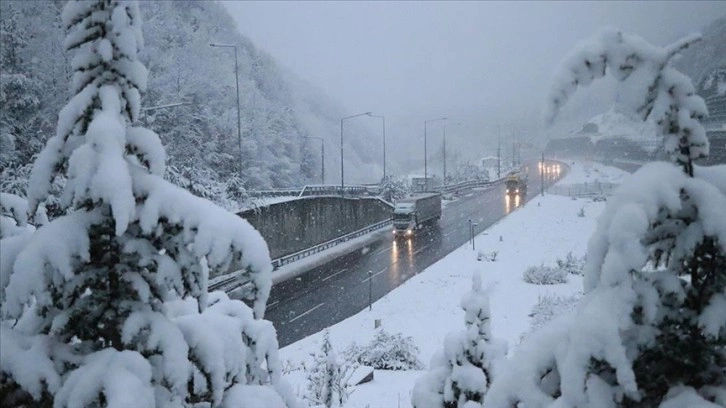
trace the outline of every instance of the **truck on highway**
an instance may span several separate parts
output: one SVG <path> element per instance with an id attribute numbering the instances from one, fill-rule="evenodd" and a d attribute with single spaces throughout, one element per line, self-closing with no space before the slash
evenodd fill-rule
<path id="1" fill-rule="evenodd" d="M 508 174 L 505 181 L 506 189 L 506 193 L 509 195 L 526 195 L 527 187 L 527 175 L 523 172 L 519 172 L 515 171 Z"/>
<path id="2" fill-rule="evenodd" d="M 437 193 L 428 193 L 426 194 L 419 194 L 415 196 L 403 199 L 397 201 L 394 208 L 392 220 L 394 237 L 401 236 L 410 237 L 428 222 L 434 222 L 440 218 L 442 213 L 441 202 L 441 194 Z"/>

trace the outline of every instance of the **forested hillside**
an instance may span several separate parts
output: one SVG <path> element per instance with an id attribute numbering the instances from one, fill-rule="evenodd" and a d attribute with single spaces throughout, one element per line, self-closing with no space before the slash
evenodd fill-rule
<path id="1" fill-rule="evenodd" d="M 228 207 L 234 207 L 245 197 L 245 190 L 295 186 L 320 182 L 320 141 L 305 138 L 309 136 L 325 138 L 331 153 L 338 144 L 339 118 L 344 115 L 343 109 L 303 80 L 279 67 L 274 60 L 238 33 L 234 22 L 221 4 L 204 1 L 179 1 L 175 2 L 140 2 L 145 47 L 140 57 L 151 73 L 146 94 L 142 96 L 142 121 L 160 135 L 168 154 L 167 178 L 201 196 L 212 199 Z M 68 55 L 63 49 L 64 30 L 59 17 L 63 1 L 28 2 L 18 1 L 2 1 L 0 7 L 2 53 L 0 57 L 1 89 L 0 134 L 0 170 L 2 174 L 2 190 L 25 195 L 25 184 L 31 159 L 54 132 L 58 112 L 67 97 L 70 78 Z M 351 174 L 367 172 L 363 163 L 372 162 L 368 146 L 358 137 L 365 131 L 361 124 L 346 125 L 346 167 Z M 233 44 L 237 46 L 239 73 L 242 142 L 240 147 L 237 126 L 234 48 L 211 47 L 210 43 Z M 325 158 L 331 170 L 340 165 L 335 154 Z M 327 181 L 333 181 L 332 172 Z"/>

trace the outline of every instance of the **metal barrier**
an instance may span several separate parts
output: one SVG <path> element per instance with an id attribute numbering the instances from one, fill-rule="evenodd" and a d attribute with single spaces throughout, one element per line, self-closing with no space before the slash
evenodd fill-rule
<path id="1" fill-rule="evenodd" d="M 268 197 L 282 197 L 286 196 L 293 197 L 318 196 L 331 195 L 341 195 L 342 190 L 347 196 L 375 195 L 381 190 L 377 186 L 355 185 L 346 186 L 342 189 L 340 185 L 305 185 L 307 186 L 292 188 L 286 188 L 265 190 L 249 191 L 249 195 L 253 197 L 263 198 Z"/>
<path id="2" fill-rule="evenodd" d="M 366 234 L 380 229 L 391 224 L 391 220 L 388 219 L 342 236 L 301 251 L 272 260 L 272 265 L 274 269 L 312 255 L 353 239 Z M 229 292 L 247 283 L 247 280 L 243 281 L 239 278 L 243 275 L 243 271 L 236 271 L 229 274 L 221 276 L 211 279 L 207 289 L 210 291 L 221 290 Z"/>
<path id="3" fill-rule="evenodd" d="M 341 195 L 341 190 L 347 196 L 351 196 L 372 195 L 371 189 L 369 187 L 356 185 L 346 186 L 342 188 L 338 185 L 305 185 L 299 193 L 297 197 L 312 196 L 335 195 Z"/>
<path id="4" fill-rule="evenodd" d="M 212 291 L 221 290 L 225 292 L 229 292 L 235 289 L 248 283 L 248 280 L 244 280 L 240 279 L 243 274 L 243 270 L 239 270 L 228 274 L 211 279 L 208 285 L 208 291 Z"/>
<path id="5" fill-rule="evenodd" d="M 350 233 L 301 251 L 281 257 L 272 261 L 273 267 L 276 269 L 281 266 L 285 265 L 314 254 L 330 248 L 373 231 L 380 229 L 390 224 L 392 220 L 388 219 L 371 225 L 362 229 Z"/>
<path id="6" fill-rule="evenodd" d="M 611 195 L 612 193 L 619 184 L 611 183 L 594 182 L 592 183 L 583 183 L 564 185 L 557 185 L 557 184 L 550 186 L 547 190 L 549 193 L 557 195 L 563 195 L 571 197 L 593 197 Z"/>
<path id="7" fill-rule="evenodd" d="M 491 186 L 496 185 L 501 183 L 505 180 L 505 177 L 492 181 L 481 181 L 475 180 L 467 181 L 455 184 L 440 186 L 433 189 L 439 192 L 446 193 L 455 192 L 453 191 L 475 188 L 479 188 Z"/>

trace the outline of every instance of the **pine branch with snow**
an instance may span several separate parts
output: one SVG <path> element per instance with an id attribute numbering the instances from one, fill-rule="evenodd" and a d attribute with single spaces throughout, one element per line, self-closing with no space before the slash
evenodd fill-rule
<path id="1" fill-rule="evenodd" d="M 668 66 L 673 55 L 697 39 L 692 36 L 665 48 L 654 47 L 637 38 L 607 30 L 596 42 L 583 46 L 566 63 L 569 79 L 556 85 L 553 107 L 555 113 L 575 88 L 605 74 L 607 68 L 619 80 L 629 85 L 634 109 L 644 119 L 653 118 L 666 138 L 665 143 L 678 167 L 668 163 L 649 163 L 630 176 L 616 191 L 598 220 L 596 231 L 589 241 L 584 280 L 585 295 L 572 315 L 554 322 L 529 336 L 491 387 L 484 405 L 488 408 L 507 408 L 521 404 L 531 407 L 653 407 L 668 408 L 678 406 L 708 407 L 726 405 L 726 239 L 726 166 L 703 167 L 693 166 L 692 160 L 708 152 L 708 147 L 699 121 L 705 113 L 702 100 L 693 94 L 690 80 Z"/>
<path id="2" fill-rule="evenodd" d="M 412 403 L 415 408 L 465 408 L 481 406 L 488 388 L 494 377 L 496 367 L 506 354 L 506 344 L 492 338 L 490 327 L 490 312 L 488 295 L 481 289 L 481 278 L 478 272 L 473 275 L 473 289 L 462 298 L 461 306 L 465 313 L 465 330 L 448 334 L 445 339 L 443 353 L 437 353 L 433 358 L 428 372 L 416 382 L 413 392 Z"/>
<path id="3" fill-rule="evenodd" d="M 262 320 L 271 285 L 269 252 L 263 239 L 246 221 L 163 180 L 165 152 L 156 133 L 130 124 L 138 117 L 140 96 L 146 84 L 146 70 L 135 57 L 142 44 L 140 16 L 136 2 L 115 0 L 69 1 L 62 15 L 69 32 L 65 45 L 74 52 L 73 96 L 59 115 L 58 129 L 34 164 L 29 190 L 28 214 L 32 214 L 47 197 L 51 182 L 58 172 L 67 177 L 61 198 L 66 213 L 12 245 L 12 256 L 2 256 L 3 299 L 0 332 L 2 343 L 0 394 L 3 406 L 147 406 L 170 407 L 206 405 L 225 407 L 240 406 L 254 401 L 268 407 L 292 407 L 297 403 L 281 378 L 276 333 L 270 322 Z M 220 293 L 207 293 L 207 279 L 233 270 L 242 270 L 242 279 L 251 285 L 251 306 Z"/>
<path id="4" fill-rule="evenodd" d="M 613 29 L 605 29 L 597 36 L 580 44 L 565 60 L 559 70 L 547 106 L 547 118 L 551 123 L 579 86 L 586 86 L 608 74 L 623 85 L 622 104 L 626 112 L 656 124 L 658 133 L 664 137 L 663 144 L 672 161 L 682 167 L 687 174 L 693 175 L 693 160 L 707 156 L 709 149 L 705 131 L 700 121 L 708 114 L 704 100 L 696 94 L 690 79 L 671 66 L 671 62 L 676 55 L 701 39 L 700 35 L 691 35 L 665 47 L 657 47 L 636 36 L 628 35 Z"/>

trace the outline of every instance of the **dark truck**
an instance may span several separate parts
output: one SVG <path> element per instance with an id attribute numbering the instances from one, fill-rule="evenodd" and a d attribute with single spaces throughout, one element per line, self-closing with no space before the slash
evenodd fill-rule
<path id="1" fill-rule="evenodd" d="M 508 174 L 505 181 L 506 189 L 506 193 L 509 195 L 526 195 L 527 187 L 527 178 L 526 173 L 516 172 Z"/>
<path id="2" fill-rule="evenodd" d="M 393 213 L 393 231 L 394 237 L 401 236 L 411 236 L 426 223 L 430 221 L 434 222 L 441 218 L 441 195 L 438 193 L 428 193 L 418 195 L 397 201 Z"/>

